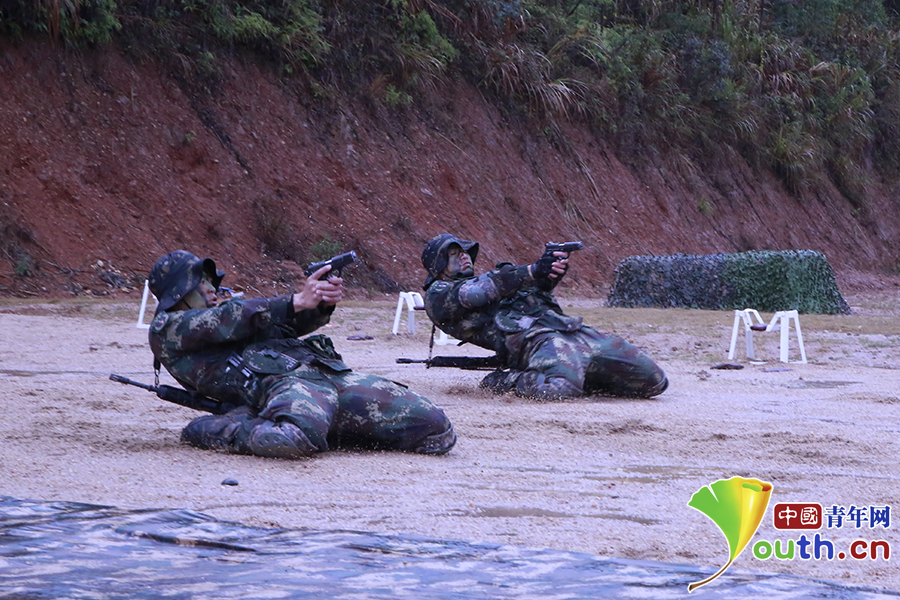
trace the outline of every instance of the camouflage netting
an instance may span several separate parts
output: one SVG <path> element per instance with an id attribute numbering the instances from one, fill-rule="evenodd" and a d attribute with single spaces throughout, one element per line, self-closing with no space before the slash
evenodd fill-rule
<path id="1" fill-rule="evenodd" d="M 608 305 L 620 307 L 675 307 L 719 310 L 753 308 L 766 312 L 793 310 L 806 314 L 850 314 L 850 309 L 838 290 L 833 270 L 824 254 L 809 250 L 757 251 L 735 254 L 648 256 L 632 256 L 622 260 L 615 270 L 616 277 L 608 298 Z"/>

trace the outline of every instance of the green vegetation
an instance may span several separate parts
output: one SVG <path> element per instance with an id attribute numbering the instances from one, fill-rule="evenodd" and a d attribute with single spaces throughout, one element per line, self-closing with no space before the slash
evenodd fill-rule
<path id="1" fill-rule="evenodd" d="M 557 119 L 580 119 L 623 149 L 639 153 L 648 146 L 712 157 L 724 145 L 734 148 L 752 163 L 772 169 L 794 193 L 830 179 L 857 209 L 864 205 L 867 174 L 874 166 L 886 177 L 900 171 L 900 21 L 895 0 L 507 0 L 0 0 L 0 35 L 11 38 L 38 34 L 75 47 L 118 41 L 138 59 L 150 51 L 167 62 L 177 77 L 201 90 L 215 87 L 219 56 L 247 52 L 271 63 L 281 75 L 300 78 L 317 100 L 328 100 L 334 88 L 359 90 L 373 102 L 398 110 L 414 104 L 424 91 L 443 78 L 462 77 L 481 87 L 512 111 L 532 117 L 542 126 Z"/>
<path id="2" fill-rule="evenodd" d="M 296 259 L 297 243 L 293 228 L 285 216 L 284 210 L 279 206 L 283 198 L 266 196 L 253 202 L 253 213 L 256 219 L 257 231 L 257 238 L 261 244 L 261 251 L 277 259 Z"/>
<path id="3" fill-rule="evenodd" d="M 722 266 L 722 279 L 727 282 L 731 292 L 728 298 L 730 304 L 729 308 L 750 307 L 772 312 L 779 310 L 797 310 L 801 313 L 824 314 L 848 314 L 850 309 L 838 290 L 834 273 L 827 259 L 822 253 L 807 250 L 793 251 L 757 251 L 728 255 Z"/>
<path id="4" fill-rule="evenodd" d="M 310 246 L 308 251 L 310 262 L 319 262 L 327 260 L 341 253 L 342 246 L 340 242 L 333 240 L 329 237 L 325 237 Z"/>
<path id="5" fill-rule="evenodd" d="M 29 248 L 34 248 L 34 238 L 32 232 L 21 224 L 21 219 L 8 208 L 5 202 L 0 207 L 0 255 L 11 263 L 14 273 L 20 277 L 29 277 L 35 275 L 37 270 L 36 262 L 30 253 Z"/>
<path id="6" fill-rule="evenodd" d="M 33 261 L 30 256 L 25 255 L 15 259 L 14 271 L 17 275 L 22 277 L 31 276 L 34 270 Z"/>
<path id="7" fill-rule="evenodd" d="M 617 266 L 614 285 L 608 297 L 608 305 L 623 307 L 699 308 L 712 310 L 753 308 L 766 312 L 795 309 L 804 314 L 850 314 L 850 308 L 839 292 L 833 271 L 824 253 L 807 250 L 755 251 L 733 254 L 649 256 L 633 256 L 625 259 Z"/>

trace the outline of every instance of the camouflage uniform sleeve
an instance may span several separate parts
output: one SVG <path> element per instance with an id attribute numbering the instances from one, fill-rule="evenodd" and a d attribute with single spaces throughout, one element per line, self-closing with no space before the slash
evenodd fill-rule
<path id="1" fill-rule="evenodd" d="M 288 322 L 297 337 L 309 334 L 329 322 L 331 316 L 335 309 L 335 305 L 330 305 L 320 304 L 317 308 L 311 309 L 306 309 L 295 313 L 292 302 L 288 306 Z"/>
<path id="2" fill-rule="evenodd" d="M 549 277 L 545 278 L 537 279 L 536 278 L 534 286 L 539 289 L 546 292 L 552 292 L 562 279 L 566 275 L 564 274 L 554 279 Z"/>
<path id="3" fill-rule="evenodd" d="M 478 308 L 497 301 L 513 294 L 522 288 L 534 284 L 534 280 L 529 273 L 527 266 L 517 266 L 505 263 L 500 269 L 489 272 L 464 282 L 458 289 L 458 296 L 460 304 L 466 308 Z"/>
<path id="4" fill-rule="evenodd" d="M 425 300 L 426 311 L 433 322 L 446 331 L 449 328 L 462 327 L 467 330 L 478 331 L 491 321 L 493 313 L 492 306 L 502 299 L 515 293 L 522 288 L 533 285 L 534 281 L 528 272 L 528 267 L 507 264 L 498 269 L 470 279 L 452 281 L 435 281 L 427 290 Z"/>
<path id="5" fill-rule="evenodd" d="M 293 312 L 290 295 L 267 299 L 233 300 L 212 308 L 167 313 L 157 326 L 156 318 L 151 326 L 151 346 L 161 346 L 160 350 L 182 353 L 205 349 L 211 344 L 222 344 L 269 335 L 273 328 L 282 325 L 292 325 L 289 321 L 289 313 Z M 306 310 L 294 317 L 294 321 L 303 316 Z"/>

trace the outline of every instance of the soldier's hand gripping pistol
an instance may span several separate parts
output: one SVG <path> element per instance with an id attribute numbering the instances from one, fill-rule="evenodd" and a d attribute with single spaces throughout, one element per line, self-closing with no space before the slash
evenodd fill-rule
<path id="1" fill-rule="evenodd" d="M 577 241 L 575 242 L 553 243 L 545 243 L 545 251 L 541 258 L 531 267 L 532 275 L 538 280 L 551 281 L 554 286 L 565 274 L 567 267 L 560 272 L 558 267 L 553 266 L 558 261 L 567 259 L 569 254 L 574 251 L 583 249 L 583 242 Z M 559 257 L 554 253 L 565 253 L 566 257 Z"/>
<path id="2" fill-rule="evenodd" d="M 355 251 L 345 253 L 335 256 L 330 259 L 312 264 L 305 269 L 304 273 L 308 277 L 320 269 L 328 265 L 332 267 L 330 271 L 326 275 L 326 277 L 341 277 L 342 269 L 351 264 L 359 261 Z"/>

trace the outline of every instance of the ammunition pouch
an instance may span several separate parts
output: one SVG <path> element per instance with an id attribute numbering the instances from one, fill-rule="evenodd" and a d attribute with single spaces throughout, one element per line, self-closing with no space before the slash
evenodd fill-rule
<path id="1" fill-rule="evenodd" d="M 499 309 L 494 318 L 494 323 L 499 330 L 509 334 L 521 333 L 532 330 L 550 330 L 562 332 L 573 332 L 579 330 L 583 324 L 583 319 L 579 317 L 572 317 L 556 312 L 544 307 L 542 311 L 533 311 L 529 314 L 520 311 L 513 307 Z"/>
<path id="2" fill-rule="evenodd" d="M 350 371 L 349 367 L 341 361 L 341 356 L 335 350 L 329 337 L 322 335 L 315 335 L 301 340 L 292 338 L 255 343 L 245 348 L 241 356 L 243 365 L 251 371 L 261 376 L 285 374 L 297 369 L 302 365 L 324 367 L 333 372 L 343 372 Z"/>

